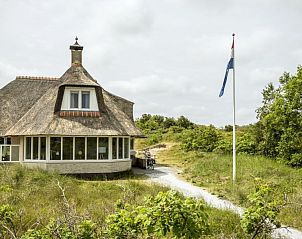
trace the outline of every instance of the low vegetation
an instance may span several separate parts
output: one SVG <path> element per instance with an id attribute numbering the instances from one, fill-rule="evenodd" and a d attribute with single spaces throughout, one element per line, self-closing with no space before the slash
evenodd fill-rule
<path id="1" fill-rule="evenodd" d="M 0 237 L 6 239 L 10 238 L 27 239 L 50 239 L 55 238 L 80 239 L 113 238 L 200 238 L 200 234 L 207 238 L 243 238 L 247 236 L 240 225 L 240 218 L 231 212 L 210 208 L 201 201 L 185 198 L 158 185 L 151 184 L 142 176 L 135 176 L 130 173 L 111 180 L 106 180 L 102 178 L 82 179 L 59 175 L 58 174 L 25 168 L 20 165 L 1 165 L 0 170 L 1 189 L 0 194 Z"/>

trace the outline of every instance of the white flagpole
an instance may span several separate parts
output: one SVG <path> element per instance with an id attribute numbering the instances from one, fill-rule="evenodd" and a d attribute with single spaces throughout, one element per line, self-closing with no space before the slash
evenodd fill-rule
<path id="1" fill-rule="evenodd" d="M 237 181 L 236 180 L 236 124 L 235 126 L 236 122 L 235 117 L 236 116 L 235 111 L 235 76 L 235 43 L 233 49 L 234 56 L 233 61 L 233 182 Z M 234 43 L 234 39 L 235 35 L 233 32 L 233 41 Z"/>

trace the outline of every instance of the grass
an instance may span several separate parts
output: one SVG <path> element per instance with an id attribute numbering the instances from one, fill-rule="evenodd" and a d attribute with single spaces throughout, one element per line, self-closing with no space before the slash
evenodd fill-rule
<path id="1" fill-rule="evenodd" d="M 157 160 L 160 163 L 173 165 L 183 169 L 182 176 L 188 181 L 207 189 L 211 192 L 219 196 L 230 200 L 243 207 L 247 207 L 247 195 L 254 191 L 255 187 L 255 180 L 260 178 L 264 183 L 268 183 L 273 189 L 275 198 L 285 198 L 287 202 L 286 206 L 282 209 L 279 217 L 282 223 L 302 230 L 302 222 L 301 218 L 302 208 L 302 169 L 295 169 L 267 158 L 260 156 L 242 155 L 238 155 L 237 160 L 237 177 L 235 185 L 232 181 L 232 155 L 221 155 L 213 153 L 189 152 L 184 152 L 179 145 L 174 145 L 173 147 L 160 153 Z"/>
<path id="2" fill-rule="evenodd" d="M 23 167 L 20 165 L 2 165 L 0 168 L 0 198 L 1 204 L 9 204 L 25 215 L 22 227 L 26 228 L 38 220 L 44 223 L 48 222 L 50 218 L 57 218 L 61 216 L 63 207 L 62 192 L 59 187 L 58 182 L 65 191 L 66 197 L 71 204 L 75 206 L 79 214 L 86 215 L 94 221 L 104 222 L 105 217 L 109 214 L 114 212 L 115 204 L 117 200 L 122 199 L 126 202 L 133 205 L 139 205 L 147 194 L 155 195 L 160 191 L 167 190 L 166 188 L 152 184 L 134 175 L 130 175 L 126 178 L 107 181 L 101 180 L 90 180 L 78 179 L 71 177 L 59 175 L 55 173 L 45 172 L 41 170 L 34 170 Z"/>
<path id="3" fill-rule="evenodd" d="M 92 180 L 88 180 L 67 176 L 57 174 L 36 169 L 29 169 L 16 164 L 12 165 L 6 165 L 4 164 L 0 166 L 0 198 L 1 202 L 0 205 L 9 204 L 15 208 L 19 213 L 21 218 L 18 222 L 18 234 L 20 235 L 35 224 L 38 221 L 42 224 L 46 225 L 52 217 L 55 219 L 62 217 L 62 212 L 64 209 L 62 193 L 58 184 L 64 189 L 64 192 L 70 204 L 74 206 L 78 214 L 86 217 L 97 223 L 99 227 L 105 227 L 105 218 L 110 214 L 114 212 L 115 204 L 119 199 L 134 206 L 142 205 L 145 195 L 155 195 L 160 191 L 164 191 L 168 190 L 167 188 L 151 183 L 144 177 L 131 174 L 125 174 L 123 178 L 118 178 L 110 180 L 99 180 L 95 178 Z M 207 208 L 212 235 L 206 238 L 244 238 L 244 234 L 240 226 L 239 217 L 231 212 L 211 208 Z"/>

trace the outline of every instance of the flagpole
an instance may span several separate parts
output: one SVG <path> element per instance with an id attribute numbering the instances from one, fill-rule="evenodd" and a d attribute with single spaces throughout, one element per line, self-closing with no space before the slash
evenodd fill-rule
<path id="1" fill-rule="evenodd" d="M 236 118 L 235 97 L 235 50 L 233 47 L 234 54 L 233 63 L 233 182 L 237 181 L 236 180 L 236 120 L 235 116 Z M 235 33 L 232 34 L 233 38 L 233 43 L 234 41 Z"/>

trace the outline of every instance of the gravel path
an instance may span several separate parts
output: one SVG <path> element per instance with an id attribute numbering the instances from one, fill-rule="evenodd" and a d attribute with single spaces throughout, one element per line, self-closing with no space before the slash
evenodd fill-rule
<path id="1" fill-rule="evenodd" d="M 201 198 L 209 205 L 216 208 L 233 211 L 233 212 L 242 216 L 244 209 L 235 205 L 229 201 L 221 199 L 216 196 L 211 194 L 205 190 L 199 187 L 193 185 L 185 181 L 177 176 L 179 172 L 173 168 L 156 166 L 154 170 L 148 170 L 133 168 L 133 172 L 137 174 L 144 174 L 150 177 L 150 180 L 154 182 L 159 183 L 172 189 L 180 192 L 189 197 Z M 297 239 L 302 239 L 302 232 L 292 228 L 285 229 L 279 229 L 275 230 L 273 234 L 275 238 L 280 238 L 281 235 L 283 239 L 284 238 Z"/>

